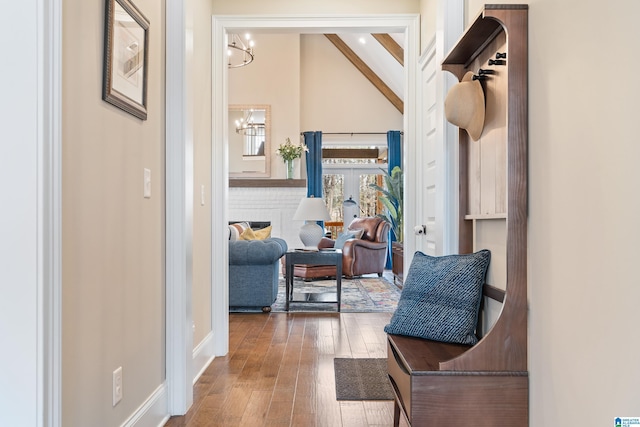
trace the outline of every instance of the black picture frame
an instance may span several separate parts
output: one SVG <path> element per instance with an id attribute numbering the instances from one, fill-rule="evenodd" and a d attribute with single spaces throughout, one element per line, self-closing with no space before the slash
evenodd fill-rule
<path id="1" fill-rule="evenodd" d="M 103 79 L 103 100 L 143 120 L 147 120 L 147 86 L 149 43 L 149 21 L 135 5 L 129 0 L 105 0 L 105 33 Z"/>

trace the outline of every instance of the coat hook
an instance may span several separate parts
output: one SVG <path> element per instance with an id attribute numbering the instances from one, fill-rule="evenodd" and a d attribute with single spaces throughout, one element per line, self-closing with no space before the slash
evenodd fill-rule
<path id="1" fill-rule="evenodd" d="M 495 70 L 489 69 L 479 69 L 478 72 L 479 75 L 488 75 L 495 74 Z"/>
<path id="2" fill-rule="evenodd" d="M 497 52 L 495 58 L 498 59 L 506 59 L 506 54 L 507 56 L 506 52 L 504 53 Z"/>
<path id="3" fill-rule="evenodd" d="M 506 61 L 505 61 L 501 59 L 497 60 L 489 59 L 488 61 L 488 65 L 506 65 Z"/>
<path id="4" fill-rule="evenodd" d="M 480 75 L 473 75 L 472 80 L 476 80 L 483 81 L 487 79 L 487 76 L 482 74 L 478 74 Z"/>

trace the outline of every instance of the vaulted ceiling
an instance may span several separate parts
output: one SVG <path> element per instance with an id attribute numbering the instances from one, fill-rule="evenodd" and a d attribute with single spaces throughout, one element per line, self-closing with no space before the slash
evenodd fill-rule
<path id="1" fill-rule="evenodd" d="M 343 33 L 338 35 L 332 34 L 326 34 L 327 38 L 340 50 L 350 62 L 356 66 L 371 83 L 402 113 L 403 109 L 404 89 L 403 48 L 404 34 L 383 34 Z"/>

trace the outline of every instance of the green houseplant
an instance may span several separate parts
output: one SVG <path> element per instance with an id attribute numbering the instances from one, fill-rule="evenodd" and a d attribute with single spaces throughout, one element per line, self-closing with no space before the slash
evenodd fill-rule
<path id="1" fill-rule="evenodd" d="M 391 175 L 386 170 L 382 169 L 384 173 L 385 189 L 375 184 L 370 184 L 370 186 L 380 192 L 378 198 L 385 207 L 385 212 L 377 215 L 390 223 L 392 232 L 398 242 L 403 242 L 403 173 L 401 168 L 397 166 L 392 169 Z"/>

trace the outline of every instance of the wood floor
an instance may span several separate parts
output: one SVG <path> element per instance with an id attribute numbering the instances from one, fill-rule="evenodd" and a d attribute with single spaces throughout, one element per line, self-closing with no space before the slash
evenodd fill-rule
<path id="1" fill-rule="evenodd" d="M 383 328 L 389 321 L 391 313 L 288 313 L 254 314 L 238 313 L 230 315 L 230 350 L 228 356 L 216 358 L 195 385 L 194 404 L 186 416 L 170 418 L 166 427 L 240 426 L 325 426 L 329 427 L 350 426 L 393 426 L 393 401 L 336 401 L 333 357 L 373 358 L 386 357 L 386 346 Z"/>

